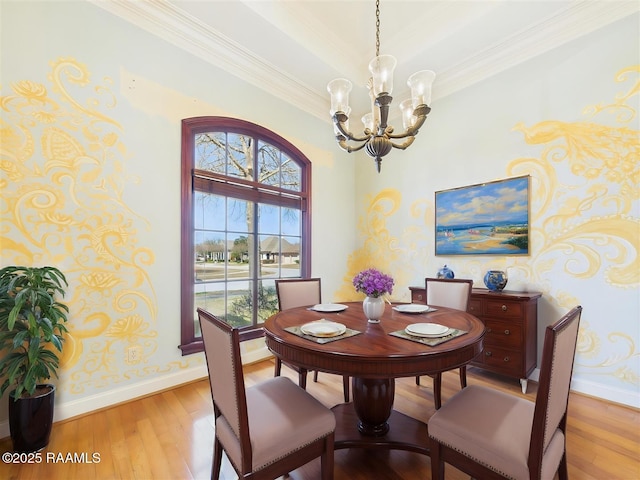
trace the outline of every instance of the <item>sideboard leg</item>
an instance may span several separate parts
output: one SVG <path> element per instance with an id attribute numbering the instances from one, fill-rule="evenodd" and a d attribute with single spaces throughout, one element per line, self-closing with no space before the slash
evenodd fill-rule
<path id="1" fill-rule="evenodd" d="M 520 381 L 521 386 L 523 395 L 524 394 L 526 394 L 527 388 L 528 379 L 526 378 L 521 378 Z"/>

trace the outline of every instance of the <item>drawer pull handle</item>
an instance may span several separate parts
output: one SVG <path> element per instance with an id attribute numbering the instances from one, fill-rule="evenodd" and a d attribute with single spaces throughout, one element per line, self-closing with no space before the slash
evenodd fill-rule
<path id="1" fill-rule="evenodd" d="M 505 357 L 504 358 L 504 362 L 509 362 L 509 357 L 507 356 Z"/>
<path id="2" fill-rule="evenodd" d="M 502 305 L 501 309 L 503 310 L 501 311 L 507 311 L 507 307 L 506 305 Z"/>
<path id="3" fill-rule="evenodd" d="M 487 351 L 486 353 L 485 351 L 485 354 L 487 357 L 491 357 L 492 356 L 492 352 L 491 351 Z"/>
<path id="4" fill-rule="evenodd" d="M 506 329 L 504 332 L 505 335 L 510 335 L 510 330 Z"/>

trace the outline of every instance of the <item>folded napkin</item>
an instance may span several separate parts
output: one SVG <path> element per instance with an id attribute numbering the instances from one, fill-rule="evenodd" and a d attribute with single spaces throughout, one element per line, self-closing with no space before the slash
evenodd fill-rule
<path id="1" fill-rule="evenodd" d="M 469 332 L 467 331 L 455 329 L 449 334 L 445 336 L 433 338 L 429 337 L 424 337 L 414 336 L 407 333 L 404 329 L 389 333 L 394 336 L 419 343 L 431 346 L 435 346 L 467 333 Z"/>
<path id="2" fill-rule="evenodd" d="M 332 342 L 338 340 L 351 337 L 360 334 L 362 332 L 348 328 L 346 330 L 343 334 L 331 337 L 317 337 L 309 335 L 304 334 L 301 330 L 301 326 L 295 326 L 291 327 L 286 327 L 284 330 L 288 332 L 319 344 L 324 344 Z"/>

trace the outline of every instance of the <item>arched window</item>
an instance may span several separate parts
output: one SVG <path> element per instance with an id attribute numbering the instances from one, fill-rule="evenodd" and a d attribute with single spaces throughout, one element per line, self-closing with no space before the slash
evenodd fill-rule
<path id="1" fill-rule="evenodd" d="M 252 330 L 277 310 L 275 279 L 286 277 L 308 277 L 310 272 L 310 207 L 311 163 L 295 146 L 271 131 L 246 121 L 221 117 L 199 117 L 182 120 L 181 227 L 181 350 L 186 354 L 202 350 L 202 342 L 195 308 L 202 307 L 231 324 Z M 245 337 L 259 336 L 260 332 Z"/>

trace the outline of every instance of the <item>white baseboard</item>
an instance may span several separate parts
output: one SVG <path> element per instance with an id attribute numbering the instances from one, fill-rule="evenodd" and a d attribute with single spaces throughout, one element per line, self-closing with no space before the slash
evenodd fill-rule
<path id="1" fill-rule="evenodd" d="M 242 352 L 242 364 L 246 365 L 259 362 L 273 356 L 273 354 L 267 349 L 266 344 L 260 348 L 256 349 L 250 351 Z"/>
<path id="2" fill-rule="evenodd" d="M 189 369 L 139 382 L 135 384 L 103 392 L 76 400 L 55 404 L 54 423 L 60 421 L 124 402 L 183 384 L 206 377 L 208 372 L 204 364 Z M 0 438 L 7 438 L 10 434 L 8 420 L 0 422 Z"/>
<path id="3" fill-rule="evenodd" d="M 578 379 L 574 376 L 571 383 L 571 391 L 583 394 L 611 402 L 628 406 L 635 408 L 640 409 L 640 391 L 632 392 L 595 383 L 584 380 Z M 539 379 L 540 370 L 536 368 L 529 377 L 529 380 L 538 381 Z"/>
<path id="4" fill-rule="evenodd" d="M 640 391 L 633 392 L 599 384 L 583 380 L 577 380 L 574 378 L 571 385 L 572 391 L 584 394 L 590 396 L 635 408 L 640 410 Z"/>
<path id="5" fill-rule="evenodd" d="M 56 403 L 54 414 L 54 423 L 114 405 L 130 401 L 136 398 L 142 397 L 186 383 L 204 378 L 208 375 L 205 363 L 188 369 L 142 381 L 135 384 L 114 389 L 107 392 L 103 392 L 76 400 L 62 403 Z M 242 353 L 243 364 L 254 363 L 265 359 L 272 355 L 266 347 L 257 349 Z M 0 438 L 9 437 L 10 433 L 8 420 L 0 422 Z"/>

